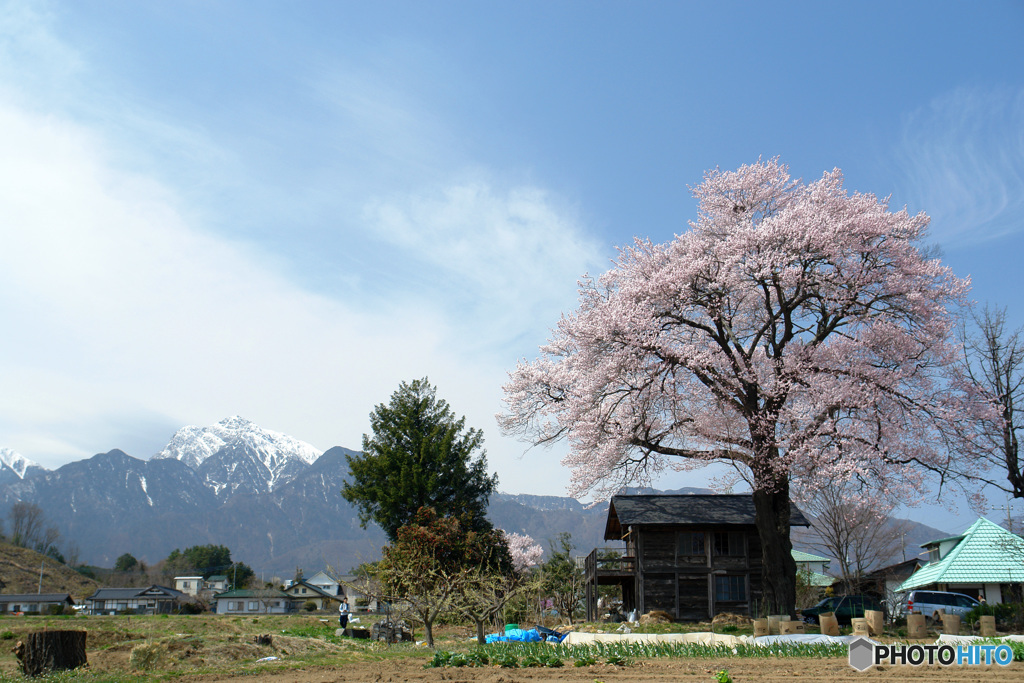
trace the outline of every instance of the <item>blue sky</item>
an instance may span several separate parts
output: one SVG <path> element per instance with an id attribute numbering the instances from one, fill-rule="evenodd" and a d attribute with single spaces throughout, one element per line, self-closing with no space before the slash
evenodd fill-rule
<path id="1" fill-rule="evenodd" d="M 561 312 L 573 308 L 578 277 L 605 270 L 617 247 L 639 236 L 665 242 L 696 216 L 689 190 L 710 167 L 730 168 L 776 154 L 804 179 L 841 167 L 851 190 L 872 192 L 932 216 L 932 237 L 959 275 L 972 275 L 975 299 L 1008 306 L 1013 321 L 1024 324 L 1019 259 L 1024 232 L 1024 2 L 701 3 L 679 2 L 77 2 L 0 3 L 0 315 L 5 322 L 0 340 L 0 443 L 50 468 L 115 447 L 148 458 L 183 424 L 208 425 L 235 413 L 325 448 L 336 445 L 358 448 L 373 405 L 386 400 L 401 381 L 428 375 L 457 412 L 485 431 L 490 462 L 506 491 L 561 495 L 567 480 L 556 451 L 532 451 L 499 435 L 500 385 L 518 358 L 534 356 Z"/>

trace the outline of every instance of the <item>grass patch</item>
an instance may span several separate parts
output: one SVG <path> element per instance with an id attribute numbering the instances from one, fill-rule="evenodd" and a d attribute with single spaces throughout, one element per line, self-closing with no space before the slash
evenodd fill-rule
<path id="1" fill-rule="evenodd" d="M 577 667 L 590 666 L 601 662 L 617 666 L 628 666 L 640 659 L 667 658 L 847 658 L 848 652 L 846 644 L 777 643 L 769 646 L 686 643 L 653 643 L 631 642 L 596 643 L 584 645 L 558 645 L 510 642 L 477 646 L 468 653 L 436 652 L 429 666 L 470 666 L 469 657 L 474 653 L 495 665 L 506 667 L 548 667 L 563 666 L 567 660 Z"/>

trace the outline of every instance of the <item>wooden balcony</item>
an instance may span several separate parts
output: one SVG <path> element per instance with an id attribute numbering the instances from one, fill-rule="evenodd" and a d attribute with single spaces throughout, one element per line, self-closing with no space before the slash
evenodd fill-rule
<path id="1" fill-rule="evenodd" d="M 623 580 L 634 576 L 636 568 L 636 558 L 625 554 L 623 548 L 595 548 L 586 558 L 584 564 L 585 577 L 587 582 L 606 585 L 619 583 Z"/>

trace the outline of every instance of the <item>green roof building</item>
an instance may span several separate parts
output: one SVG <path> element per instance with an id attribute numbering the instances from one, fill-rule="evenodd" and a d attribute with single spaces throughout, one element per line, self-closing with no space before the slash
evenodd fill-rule
<path id="1" fill-rule="evenodd" d="M 823 557 L 793 549 L 791 553 L 797 565 L 798 572 L 802 573 L 807 579 L 810 585 L 816 587 L 823 588 L 831 586 L 836 578 L 825 574 L 831 562 L 830 558 Z"/>
<path id="2" fill-rule="evenodd" d="M 999 603 L 1009 599 L 1010 588 L 1018 589 L 1024 581 L 1024 539 L 1017 535 L 984 518 L 979 518 L 964 534 L 932 541 L 921 546 L 929 551 L 929 563 L 913 574 L 900 585 L 899 590 L 926 589 L 963 593 L 972 596 L 980 596 L 990 603 Z"/>

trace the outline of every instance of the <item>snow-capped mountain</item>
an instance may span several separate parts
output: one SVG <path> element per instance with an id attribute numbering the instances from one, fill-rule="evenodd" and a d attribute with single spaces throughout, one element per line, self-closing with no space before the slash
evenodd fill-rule
<path id="1" fill-rule="evenodd" d="M 31 476 L 48 471 L 31 460 L 9 448 L 0 448 L 0 484 L 23 479 L 27 476 Z"/>
<path id="2" fill-rule="evenodd" d="M 193 468 L 204 482 L 220 498 L 239 493 L 266 493 L 292 480 L 316 461 L 323 453 L 311 445 L 287 435 L 262 428 L 240 416 L 234 416 L 208 427 L 187 426 L 177 431 L 163 450 L 154 455 L 153 459 L 176 459 Z"/>

